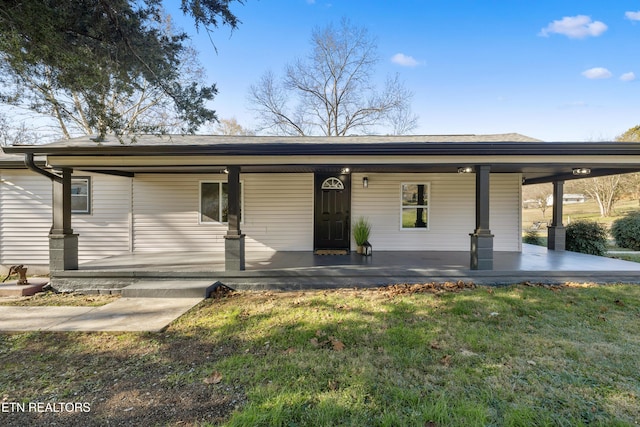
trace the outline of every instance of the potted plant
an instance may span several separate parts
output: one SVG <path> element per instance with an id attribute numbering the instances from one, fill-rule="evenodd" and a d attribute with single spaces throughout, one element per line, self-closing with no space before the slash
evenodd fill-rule
<path id="1" fill-rule="evenodd" d="M 357 253 L 362 255 L 363 251 L 363 245 L 368 242 L 369 237 L 371 232 L 371 225 L 368 220 L 363 217 L 359 217 L 353 224 L 353 234 L 357 247 Z"/>

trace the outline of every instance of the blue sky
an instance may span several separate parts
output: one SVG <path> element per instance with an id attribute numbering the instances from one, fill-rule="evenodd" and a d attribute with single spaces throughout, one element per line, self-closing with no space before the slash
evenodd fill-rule
<path id="1" fill-rule="evenodd" d="M 247 90 L 267 69 L 280 74 L 286 64 L 310 51 L 309 39 L 313 28 L 339 22 L 344 16 L 356 25 L 365 27 L 377 38 L 380 58 L 377 74 L 381 81 L 389 74 L 398 73 L 414 93 L 413 110 L 420 116 L 417 134 L 444 134 L 517 132 L 548 141 L 609 140 L 640 122 L 640 1 L 566 0 L 380 0 L 248 0 L 232 9 L 243 23 L 232 33 L 226 28 L 215 30 L 212 37 L 218 52 L 214 52 L 206 33 L 194 34 L 193 40 L 210 81 L 217 83 L 219 94 L 212 105 L 222 119 L 234 117 L 244 126 L 250 128 L 257 125 L 247 103 Z M 191 32 L 190 21 L 169 8 L 179 26 Z"/>

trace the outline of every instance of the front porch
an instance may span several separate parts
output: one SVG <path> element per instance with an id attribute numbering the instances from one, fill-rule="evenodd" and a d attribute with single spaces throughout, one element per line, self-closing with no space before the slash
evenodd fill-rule
<path id="1" fill-rule="evenodd" d="M 366 257 L 353 253 L 349 255 L 315 255 L 311 252 L 246 252 L 246 271 L 225 271 L 225 252 L 180 252 L 140 253 L 121 255 L 81 264 L 79 269 L 53 272 L 51 280 L 54 287 L 60 290 L 95 290 L 116 292 L 145 281 L 147 288 L 155 286 L 159 289 L 170 287 L 174 292 L 196 283 L 209 285 L 218 282 L 235 289 L 278 289 L 283 290 L 383 285 L 401 283 L 419 283 L 463 280 L 480 284 L 509 284 L 527 281 L 539 283 L 588 282 L 617 282 L 640 283 L 640 264 L 631 262 L 564 251 L 552 251 L 542 247 L 524 244 L 522 252 L 495 252 L 493 270 L 470 270 L 468 251 L 374 251 L 372 256 Z"/>

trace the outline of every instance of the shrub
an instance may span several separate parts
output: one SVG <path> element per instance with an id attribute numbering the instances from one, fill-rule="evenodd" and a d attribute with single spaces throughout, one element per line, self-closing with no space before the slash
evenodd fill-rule
<path id="1" fill-rule="evenodd" d="M 630 249 L 637 251 L 640 250 L 640 212 L 633 212 L 623 217 L 615 220 L 612 224 L 611 233 L 615 240 L 617 246 Z"/>
<path id="2" fill-rule="evenodd" d="M 359 217 L 353 225 L 353 235 L 357 245 L 361 246 L 368 241 L 371 231 L 371 226 L 367 219 L 363 218 L 364 217 Z"/>
<path id="3" fill-rule="evenodd" d="M 566 249 L 570 251 L 602 256 L 606 254 L 607 232 L 603 225 L 596 222 L 584 221 L 575 221 L 566 227 Z"/>
<path id="4" fill-rule="evenodd" d="M 536 230 L 528 230 L 523 238 L 523 243 L 531 244 L 541 246 L 543 246 L 543 241 Z"/>

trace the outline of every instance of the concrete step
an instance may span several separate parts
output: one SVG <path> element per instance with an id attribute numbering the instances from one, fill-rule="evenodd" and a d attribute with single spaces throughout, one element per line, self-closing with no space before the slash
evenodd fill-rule
<path id="1" fill-rule="evenodd" d="M 0 283 L 0 297 L 9 296 L 30 296 L 42 291 L 42 288 L 49 282 L 49 278 L 28 278 L 28 284 L 24 285 L 18 285 L 16 280 L 5 282 L 7 283 Z"/>
<path id="2" fill-rule="evenodd" d="M 219 282 L 213 282 L 210 280 L 199 280 L 201 281 L 191 280 L 187 281 L 183 280 L 140 280 L 135 283 L 125 287 L 121 291 L 122 297 L 129 298 L 208 298 L 213 291 L 222 284 Z"/>

